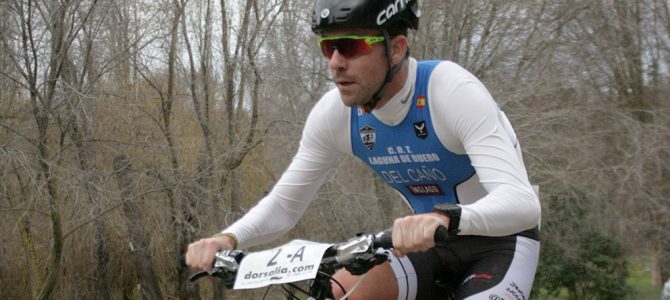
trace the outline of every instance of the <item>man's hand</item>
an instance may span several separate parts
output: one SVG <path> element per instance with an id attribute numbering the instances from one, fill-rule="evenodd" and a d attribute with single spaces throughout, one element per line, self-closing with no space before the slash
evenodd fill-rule
<path id="1" fill-rule="evenodd" d="M 403 256 L 407 253 L 414 252 L 425 251 L 435 246 L 434 234 L 439 226 L 443 226 L 448 229 L 449 217 L 436 213 L 425 213 L 427 214 L 412 215 L 401 218 L 395 220 L 392 231 L 392 236 L 395 253 L 398 256 Z"/>
<path id="2" fill-rule="evenodd" d="M 232 250 L 235 246 L 235 242 L 231 237 L 224 235 L 219 235 L 213 237 L 202 239 L 190 244 L 187 249 L 186 258 L 186 264 L 193 269 L 210 271 L 212 269 L 215 259 L 215 253 L 224 250 Z"/>

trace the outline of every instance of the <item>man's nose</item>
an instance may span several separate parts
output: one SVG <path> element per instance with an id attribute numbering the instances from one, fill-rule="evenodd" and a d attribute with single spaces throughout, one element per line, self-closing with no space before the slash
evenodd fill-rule
<path id="1" fill-rule="evenodd" d="M 335 49 L 330 59 L 329 60 L 329 67 L 334 70 L 338 69 L 342 69 L 346 68 L 347 59 L 336 49 Z"/>

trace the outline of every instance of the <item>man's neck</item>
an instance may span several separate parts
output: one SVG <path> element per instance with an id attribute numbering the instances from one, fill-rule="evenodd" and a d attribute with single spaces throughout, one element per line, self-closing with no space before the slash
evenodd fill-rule
<path id="1" fill-rule="evenodd" d="M 409 69 L 409 59 L 404 59 L 401 63 L 402 65 L 398 71 L 393 77 L 385 93 L 376 106 L 375 109 L 379 109 L 383 107 L 387 103 L 402 89 L 408 77 Z"/>
<path id="2" fill-rule="evenodd" d="M 400 123 L 405 117 L 411 106 L 416 74 L 417 62 L 411 58 L 406 62 L 407 68 L 406 75 L 404 75 L 406 78 L 402 84 L 401 88 L 397 91 L 394 94 L 390 99 L 385 101 L 385 105 L 372 111 L 375 117 L 388 126 L 394 126 Z"/>

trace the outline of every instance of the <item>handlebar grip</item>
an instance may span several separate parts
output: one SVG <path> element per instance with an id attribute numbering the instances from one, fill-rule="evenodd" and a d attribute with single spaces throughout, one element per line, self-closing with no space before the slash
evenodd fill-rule
<path id="1" fill-rule="evenodd" d="M 193 282 L 194 282 L 201 278 L 205 276 L 207 276 L 210 274 L 206 271 L 199 271 L 199 272 L 192 274 L 189 278 L 190 281 Z"/>
<path id="2" fill-rule="evenodd" d="M 389 249 L 393 248 L 392 235 L 392 229 L 390 228 L 380 232 L 375 235 L 374 244 L 376 247 L 380 247 L 385 249 Z"/>
<path id="3" fill-rule="evenodd" d="M 436 230 L 434 237 L 435 242 L 436 246 L 441 246 L 445 244 L 450 239 L 450 235 L 446 227 L 440 225 Z"/>
<path id="4" fill-rule="evenodd" d="M 380 247 L 385 249 L 389 249 L 393 248 L 392 235 L 392 229 L 390 228 L 376 234 L 375 237 L 374 244 L 376 247 Z M 447 228 L 443 226 L 439 226 L 436 230 L 434 237 L 435 244 L 441 246 L 448 242 L 450 238 L 449 232 L 448 232 Z"/>

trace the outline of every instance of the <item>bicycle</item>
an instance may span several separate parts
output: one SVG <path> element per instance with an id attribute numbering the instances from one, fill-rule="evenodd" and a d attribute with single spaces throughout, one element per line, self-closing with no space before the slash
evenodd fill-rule
<path id="1" fill-rule="evenodd" d="M 392 248 L 391 229 L 374 234 L 359 234 L 345 242 L 329 245 L 297 240 L 279 247 L 264 251 L 265 259 L 259 260 L 270 267 L 278 266 L 270 272 L 256 272 L 244 273 L 243 279 L 260 279 L 242 288 L 256 287 L 279 284 L 287 294 L 287 299 L 300 299 L 294 294 L 299 292 L 305 294 L 309 300 L 334 300 L 331 281 L 337 284 L 345 295 L 340 299 L 346 299 L 359 285 L 367 272 L 372 268 L 388 260 L 388 255 L 381 250 L 387 250 Z M 241 266 L 244 259 L 261 252 L 248 252 L 237 250 L 224 250 L 216 253 L 216 257 L 213 269 L 209 271 L 201 271 L 194 274 L 189 278 L 193 282 L 205 276 L 216 277 L 222 279 L 226 288 L 232 289 L 239 283 Z M 303 277 L 297 276 L 288 276 L 293 278 L 285 278 L 278 280 L 280 274 L 293 274 L 289 268 L 282 269 L 278 264 L 277 260 L 284 257 L 279 253 L 286 252 L 290 253 L 286 257 L 295 261 L 299 254 L 302 263 L 308 245 L 311 246 L 324 248 L 321 258 L 317 258 L 318 266 L 316 276 L 309 280 L 309 290 L 306 291 L 293 282 L 307 280 Z M 348 291 L 338 282 L 332 278 L 333 274 L 342 267 L 354 275 L 361 276 L 356 284 Z M 438 245 L 447 241 L 448 235 L 446 228 L 440 226 L 435 234 L 435 240 Z M 300 249 L 292 253 L 286 249 L 295 249 L 296 245 Z M 287 285 L 293 288 L 296 292 L 290 290 Z M 309 269 L 305 263 L 303 269 Z M 270 286 L 263 297 L 269 292 Z M 264 262 L 270 256 L 269 262 Z"/>

